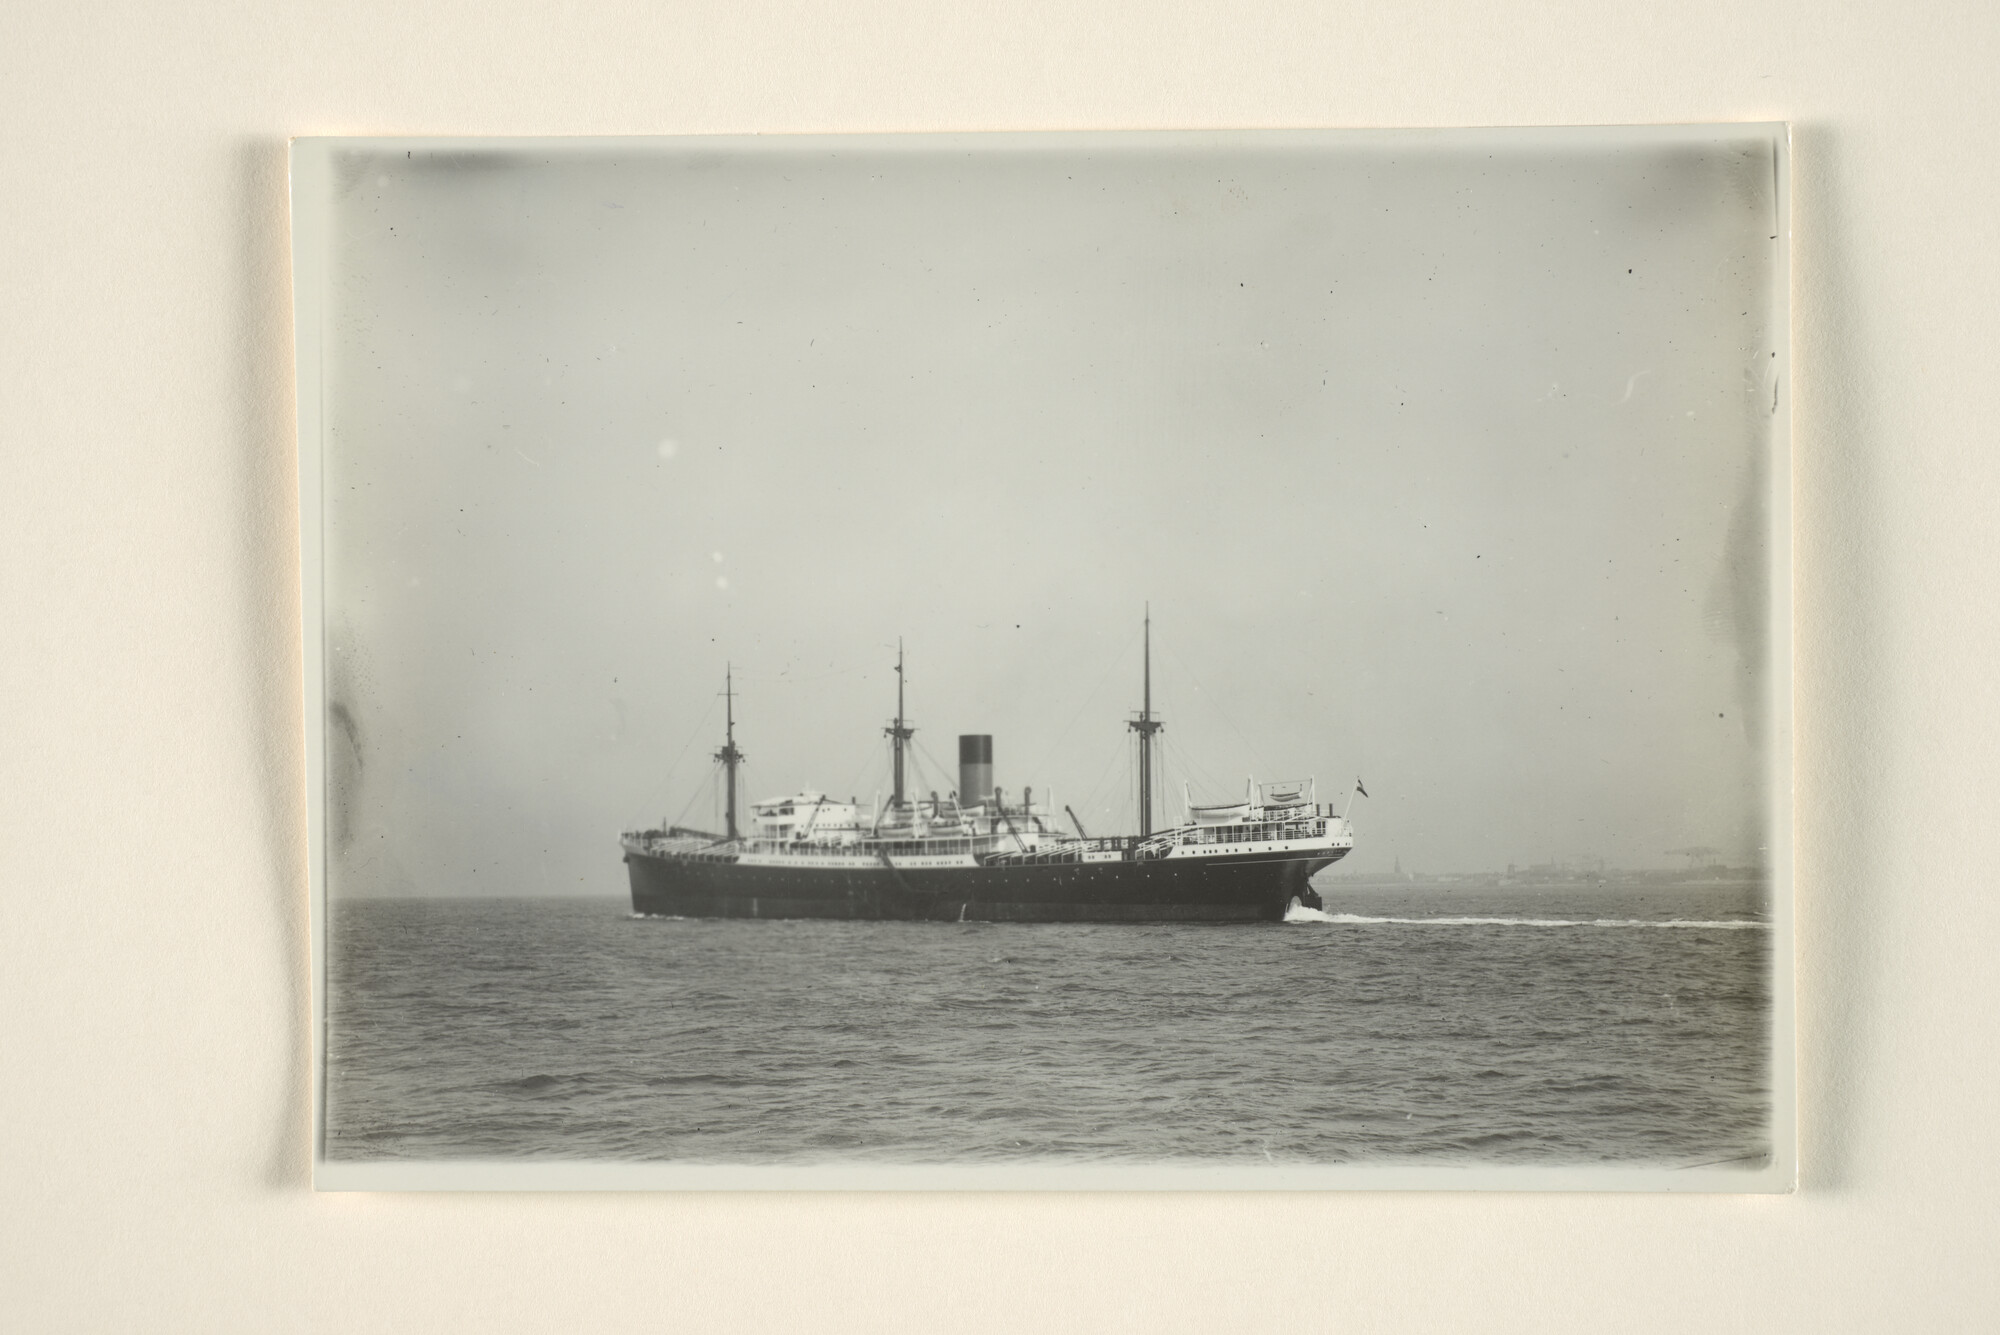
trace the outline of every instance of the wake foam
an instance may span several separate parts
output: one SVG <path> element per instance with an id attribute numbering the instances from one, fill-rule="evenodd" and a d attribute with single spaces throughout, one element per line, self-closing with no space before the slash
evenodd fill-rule
<path id="1" fill-rule="evenodd" d="M 1765 929 L 1769 923 L 1755 920 L 1677 920 L 1600 919 L 1584 920 L 1488 917 L 1377 917 L 1345 913 L 1333 914 L 1294 905 L 1283 918 L 1286 923 L 1322 923 L 1350 925 L 1489 926 L 1539 928 L 1650 928 L 1725 930 Z"/>

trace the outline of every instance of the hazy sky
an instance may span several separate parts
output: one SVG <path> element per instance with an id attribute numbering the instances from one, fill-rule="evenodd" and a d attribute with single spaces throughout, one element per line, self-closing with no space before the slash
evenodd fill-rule
<path id="1" fill-rule="evenodd" d="M 1467 870 L 1574 857 L 1668 866 L 1668 849 L 1710 844 L 1740 863 L 1762 842 L 1765 504 L 1781 346 L 1772 140 L 1749 132 L 1712 143 L 1428 136 L 1256 141 L 719 141 L 448 152 L 378 142 L 337 154 L 324 404 L 334 889 L 338 893 L 623 893 L 618 832 L 668 818 L 711 827 L 724 662 L 735 663 L 748 799 L 811 786 L 845 797 L 885 790 L 896 638 L 905 640 L 920 763 L 951 786 L 959 732 L 994 734 L 996 782 L 1072 803 L 1094 834 L 1134 828 L 1127 713 L 1138 704 L 1141 609 L 1150 599 L 1169 782 L 1213 799 L 1258 779 L 1317 776 L 1328 801 L 1363 776 L 1353 870 Z"/>

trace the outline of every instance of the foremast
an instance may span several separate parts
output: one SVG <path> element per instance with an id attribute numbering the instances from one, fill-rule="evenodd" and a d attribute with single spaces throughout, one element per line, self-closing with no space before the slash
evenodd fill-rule
<path id="1" fill-rule="evenodd" d="M 897 711 L 893 723 L 883 731 L 892 740 L 893 768 L 893 792 L 891 800 L 891 810 L 905 806 L 905 746 L 914 734 L 915 729 L 907 724 L 904 715 L 904 657 L 902 641 L 899 636 L 898 646 L 897 679 Z"/>
<path id="2" fill-rule="evenodd" d="M 1145 838 L 1153 832 L 1152 813 L 1152 749 L 1154 737 L 1165 725 L 1152 716 L 1150 694 L 1150 603 L 1146 607 L 1144 638 L 1143 701 L 1139 719 L 1128 721 L 1128 727 L 1139 736 L 1139 838 Z"/>
<path id="3" fill-rule="evenodd" d="M 725 744 L 713 757 L 724 765 L 726 777 L 726 840 L 733 842 L 739 838 L 737 810 L 737 770 L 745 757 L 733 740 L 733 666 L 726 664 L 725 691 L 726 729 Z"/>

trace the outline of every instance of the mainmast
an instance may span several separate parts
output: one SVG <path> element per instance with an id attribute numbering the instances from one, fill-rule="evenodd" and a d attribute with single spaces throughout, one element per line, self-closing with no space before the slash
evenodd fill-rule
<path id="1" fill-rule="evenodd" d="M 1130 721 L 1127 725 L 1139 735 L 1139 833 L 1142 838 L 1152 833 L 1152 737 L 1165 726 L 1152 717 L 1150 698 L 1150 603 L 1146 607 L 1144 650 L 1144 683 L 1143 706 L 1139 719 Z"/>
<path id="2" fill-rule="evenodd" d="M 726 664 L 725 694 L 726 708 L 726 743 L 713 757 L 724 764 L 726 772 L 726 838 L 731 841 L 738 839 L 736 770 L 745 757 L 735 745 L 733 738 L 733 668 Z"/>
<path id="3" fill-rule="evenodd" d="M 896 671 L 898 682 L 897 712 L 894 723 L 884 731 L 892 740 L 893 762 L 893 792 L 891 802 L 892 809 L 905 804 L 905 744 L 913 736 L 915 729 L 906 725 L 904 718 L 904 670 L 902 641 L 899 636 Z"/>

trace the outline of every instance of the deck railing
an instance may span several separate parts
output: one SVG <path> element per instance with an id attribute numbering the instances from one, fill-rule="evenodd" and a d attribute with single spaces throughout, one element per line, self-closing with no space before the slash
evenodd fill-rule
<path id="1" fill-rule="evenodd" d="M 849 842 L 745 839 L 699 843 L 693 832 L 677 835 L 655 830 L 625 835 L 626 840 L 642 852 L 704 861 L 732 861 L 747 853 L 805 858 L 842 857 L 864 862 L 889 857 L 955 856 L 974 855 L 989 865 L 1029 865 L 1083 861 L 1087 855 L 1109 853 L 1146 859 L 1162 857 L 1175 846 L 1206 847 L 1322 838 L 1337 818 L 1316 816 L 1299 819 L 1255 822 L 1219 827 L 1183 827 L 1145 837 L 1119 836 L 1064 840 L 1032 849 L 1020 849 L 1009 834 L 925 840 L 860 840 Z"/>

